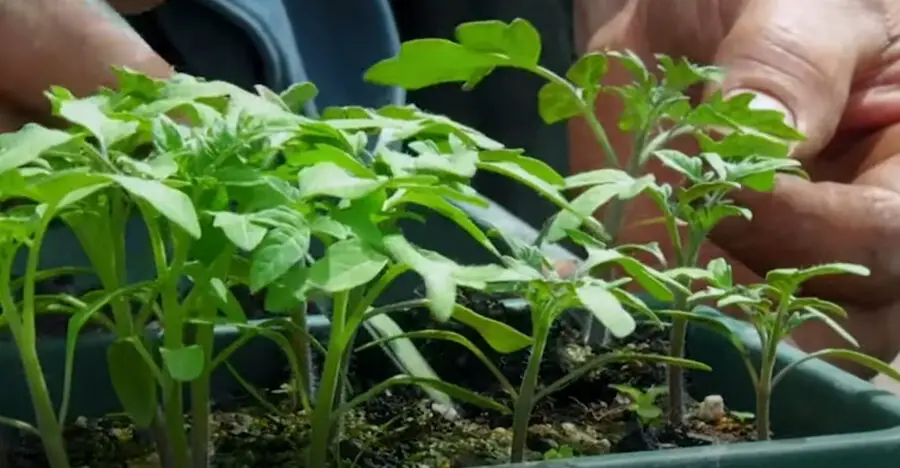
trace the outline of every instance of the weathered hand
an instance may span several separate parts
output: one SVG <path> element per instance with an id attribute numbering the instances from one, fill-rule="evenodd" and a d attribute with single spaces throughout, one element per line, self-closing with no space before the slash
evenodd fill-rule
<path id="1" fill-rule="evenodd" d="M 890 361 L 900 347 L 900 245 L 900 125 L 900 91 L 900 4 L 886 0 L 700 0 L 673 2 L 632 0 L 624 1 L 581 1 L 577 25 L 587 50 L 630 49 L 649 62 L 656 53 L 685 57 L 696 63 L 721 65 L 727 69 L 723 92 L 757 92 L 756 105 L 785 112 L 787 119 L 809 138 L 795 148 L 792 154 L 803 162 L 813 181 L 782 175 L 773 193 L 742 193 L 736 198 L 754 212 L 753 222 L 730 219 L 715 231 L 702 257 L 726 256 L 738 264 L 739 279 L 754 282 L 769 269 L 838 261 L 861 263 L 873 271 L 869 278 L 841 277 L 809 284 L 805 292 L 845 304 L 852 316 L 845 326 L 856 335 L 866 352 Z M 602 166 L 599 150 L 582 122 L 571 123 L 573 172 Z M 602 98 L 597 105 L 599 116 L 621 158 L 629 153 L 630 137 L 615 130 L 620 107 L 614 98 Z M 794 333 L 795 342 L 805 350 L 844 346 L 842 340 L 824 327 L 813 324 Z M 660 226 L 652 224 L 625 230 L 624 236 L 631 241 L 665 240 L 666 233 Z M 638 199 L 628 208 L 627 223 L 658 216 L 654 204 Z M 657 166 L 650 168 L 660 180 L 677 183 L 677 177 Z M 607 78 L 611 84 L 630 80 L 624 70 L 614 69 Z M 694 142 L 681 140 L 673 146 L 690 153 Z"/>

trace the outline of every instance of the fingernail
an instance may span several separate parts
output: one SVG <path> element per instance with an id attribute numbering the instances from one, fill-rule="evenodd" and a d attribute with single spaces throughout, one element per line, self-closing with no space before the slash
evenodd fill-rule
<path id="1" fill-rule="evenodd" d="M 771 96 L 752 89 L 735 89 L 727 93 L 724 97 L 729 98 L 739 94 L 744 94 L 749 93 L 755 95 L 749 106 L 751 109 L 760 110 L 766 110 L 777 111 L 783 114 L 785 124 L 793 128 L 796 128 L 795 116 L 783 102 Z"/>

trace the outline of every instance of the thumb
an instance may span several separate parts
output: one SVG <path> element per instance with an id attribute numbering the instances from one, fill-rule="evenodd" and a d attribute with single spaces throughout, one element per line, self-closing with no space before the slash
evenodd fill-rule
<path id="1" fill-rule="evenodd" d="M 748 0 L 717 50 L 715 62 L 725 70 L 725 79 L 721 86 L 725 95 L 749 92 L 758 95 L 751 105 L 756 108 L 781 111 L 786 115 L 786 122 L 808 138 L 795 147 L 793 156 L 802 158 L 817 154 L 833 136 L 847 101 L 856 66 L 864 55 L 878 50 L 877 28 L 865 23 L 871 19 L 862 14 L 860 2 L 841 0 Z"/>

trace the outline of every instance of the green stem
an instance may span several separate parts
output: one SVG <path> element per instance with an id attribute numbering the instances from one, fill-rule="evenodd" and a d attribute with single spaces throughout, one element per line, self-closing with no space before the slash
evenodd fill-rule
<path id="1" fill-rule="evenodd" d="M 311 346 L 306 334 L 301 331 L 308 331 L 307 314 L 307 303 L 303 302 L 290 312 L 290 320 L 299 330 L 292 333 L 291 340 L 292 347 L 299 366 L 299 374 L 298 379 L 301 386 L 299 393 L 302 407 L 308 409 L 312 407 L 310 401 L 313 397 L 313 382 L 311 356 Z"/>
<path id="2" fill-rule="evenodd" d="M 770 440 L 770 410 L 773 379 L 777 348 L 782 338 L 786 317 L 790 303 L 791 292 L 784 291 L 781 295 L 776 312 L 775 323 L 771 333 L 766 337 L 766 341 L 761 343 L 763 351 L 761 358 L 761 368 L 756 387 L 756 424 L 758 440 Z"/>
<path id="3" fill-rule="evenodd" d="M 672 365 L 667 365 L 668 403 L 668 417 L 669 423 L 675 426 L 681 423 L 684 417 L 684 372 L 681 367 Z M 676 358 L 683 358 L 685 353 L 685 347 L 687 324 L 687 320 L 683 318 L 674 318 L 672 326 L 670 330 L 670 356 Z M 682 304 L 676 304 L 675 310 L 683 310 L 683 301 L 678 301 Z"/>
<path id="4" fill-rule="evenodd" d="M 333 308 L 331 330 L 323 372 L 311 422 L 311 437 L 309 457 L 309 467 L 329 467 L 328 458 L 331 439 L 332 413 L 339 384 L 343 357 L 347 342 L 346 324 L 349 292 L 344 291 L 335 294 L 333 300 Z"/>
<path id="5" fill-rule="evenodd" d="M 191 394 L 192 428 L 191 434 L 192 442 L 191 453 L 193 461 L 193 468 L 204 468 L 209 466 L 211 440 L 210 435 L 210 418 L 211 408 L 210 397 L 212 369 L 212 358 L 214 351 L 214 321 L 217 309 L 214 303 L 204 295 L 198 292 L 197 309 L 202 322 L 195 325 L 195 343 L 202 348 L 204 356 L 204 365 L 202 374 L 190 384 Z M 208 278 L 221 278 L 227 275 L 235 249 L 232 245 L 222 250 L 214 260 L 209 268 Z M 194 287 L 194 292 L 211 285 L 207 279 L 204 284 Z"/>
<path id="6" fill-rule="evenodd" d="M 178 283 L 187 254 L 186 235 L 173 225 L 172 228 L 177 234 L 173 236 L 175 254 L 171 265 L 167 263 L 164 238 L 159 228 L 159 224 L 150 210 L 140 205 L 144 220 L 147 226 L 153 251 L 157 274 L 157 278 L 161 280 L 162 316 L 164 330 L 163 339 L 163 347 L 170 349 L 178 349 L 184 346 L 184 315 L 179 300 Z M 191 468 L 190 448 L 185 428 L 183 384 L 164 373 L 165 377 L 161 385 L 164 395 L 165 420 L 175 468 Z"/>
<path id="7" fill-rule="evenodd" d="M 51 468 L 66 468 L 70 467 L 66 452 L 61 423 L 56 417 L 54 406 L 49 394 L 37 351 L 35 296 L 35 286 L 40 257 L 41 245 L 52 216 L 45 216 L 42 220 L 28 253 L 23 289 L 23 308 L 19 317 L 14 316 L 10 323 L 21 360 L 46 456 Z M 8 288 L 10 272 L 8 262 L 4 262 L 3 279 L 6 285 L 4 291 L 5 312 L 18 315 L 14 306 L 10 307 L 11 299 Z M 53 209 L 48 209 L 47 213 L 52 213 Z"/>
<path id="8" fill-rule="evenodd" d="M 550 329 L 542 325 L 537 325 L 534 331 L 534 341 L 531 352 L 515 404 L 513 425 L 512 429 L 513 434 L 510 463 L 519 463 L 524 461 L 524 457 L 530 420 L 535 402 L 535 395 L 539 377 L 540 368 Z"/>
<path id="9" fill-rule="evenodd" d="M 63 429 L 55 414 L 53 404 L 50 397 L 41 367 L 36 349 L 35 343 L 31 336 L 15 336 L 19 351 L 22 364 L 31 396 L 42 443 L 47 460 L 51 468 L 69 468 L 70 464 L 68 460 L 63 437 Z"/>
<path id="10" fill-rule="evenodd" d="M 757 440 L 769 440 L 770 428 L 770 417 L 771 385 L 774 363 L 768 352 L 762 356 L 760 377 L 756 387 L 756 418 Z"/>
<path id="11" fill-rule="evenodd" d="M 667 369 L 668 403 L 668 422 L 674 426 L 679 425 L 683 421 L 685 407 L 684 370 L 681 366 L 669 365 Z M 688 319 L 681 317 L 675 317 L 670 330 L 670 356 L 674 358 L 683 358 L 685 354 Z M 679 252 L 678 267 L 684 267 L 695 266 L 699 251 L 705 236 L 696 233 L 690 236 L 687 252 Z M 687 296 L 683 293 L 677 292 L 674 310 L 683 312 L 687 307 Z M 692 282 L 690 278 L 685 278 L 681 281 L 686 290 L 690 290 Z"/>
<path id="12" fill-rule="evenodd" d="M 210 323 L 197 323 L 195 331 L 195 341 L 204 351 L 204 371 L 199 377 L 190 383 L 191 410 L 192 416 L 191 439 L 191 452 L 193 463 L 192 468 L 204 468 L 209 466 L 210 432 L 210 417 L 211 357 L 214 341 L 214 326 Z M 214 316 L 216 310 L 212 306 L 211 311 Z M 210 309 L 209 305 L 204 305 L 203 309 Z"/>

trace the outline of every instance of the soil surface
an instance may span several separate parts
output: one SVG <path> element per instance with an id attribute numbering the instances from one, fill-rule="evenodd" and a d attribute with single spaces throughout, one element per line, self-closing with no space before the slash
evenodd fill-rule
<path id="1" fill-rule="evenodd" d="M 754 427 L 746 416 L 709 405 L 692 402 L 685 422 L 675 428 L 664 424 L 664 417 L 641 419 L 634 410 L 631 400 L 609 386 L 622 385 L 642 390 L 665 384 L 664 366 L 635 362 L 613 365 L 593 372 L 537 404 L 531 422 L 528 441 L 528 460 L 653 450 L 753 440 Z M 461 403 L 454 411 L 435 404 L 418 388 L 397 387 L 347 414 L 340 454 L 348 467 L 421 467 L 459 468 L 503 464 L 509 455 L 512 417 Z M 283 389 L 270 390 L 265 397 L 280 409 L 275 414 L 251 402 L 238 406 L 221 407 L 214 415 L 214 466 L 223 468 L 276 467 L 305 467 L 304 447 L 309 430 L 308 415 L 291 407 Z M 108 418 L 97 420 L 80 420 L 66 430 L 73 467 L 107 468 L 118 467 L 142 468 L 160 466 L 147 435 L 134 429 L 122 418 Z M 666 331 L 643 324 L 634 335 L 609 347 L 583 346 L 577 332 L 561 320 L 553 332 L 542 370 L 542 383 L 550 383 L 593 356 L 624 347 L 646 352 L 666 353 Z M 458 344 L 440 341 L 421 341 L 419 347 L 440 377 L 509 404 L 509 400 L 484 365 Z M 519 384 L 529 352 L 501 355 L 491 350 L 476 333 L 460 325 L 431 323 L 426 311 L 411 311 L 399 320 L 406 330 L 423 326 L 448 328 L 463 334 L 482 348 L 514 386 Z M 349 371 L 354 388 L 366 387 L 393 373 L 376 347 L 355 356 Z M 0 465 L 12 468 L 43 468 L 38 440 L 25 437 L 6 439 L 6 451 Z M 470 296 L 466 300 L 472 309 L 527 331 L 529 314 L 507 310 L 498 301 Z M 665 414 L 665 395 L 655 403 Z"/>

